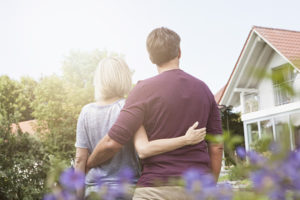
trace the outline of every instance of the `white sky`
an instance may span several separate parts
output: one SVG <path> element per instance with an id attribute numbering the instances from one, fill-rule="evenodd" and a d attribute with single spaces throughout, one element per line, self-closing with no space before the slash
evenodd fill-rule
<path id="1" fill-rule="evenodd" d="M 182 41 L 181 45 L 182 51 L 181 68 L 187 72 L 205 81 L 215 94 L 227 81 L 249 32 L 253 25 L 300 30 L 300 1 L 296 0 L 221 0 L 217 1 L 209 0 L 204 1 L 196 0 L 104 0 L 87 0 L 81 1 L 69 0 L 0 0 L 0 75 L 6 74 L 16 79 L 23 75 L 28 75 L 35 78 L 54 73 L 60 73 L 62 60 L 72 50 L 92 51 L 95 49 L 112 51 L 124 54 L 130 68 L 135 69 L 134 81 L 147 78 L 156 74 L 156 68 L 149 61 L 145 45 L 146 38 L 149 32 L 156 27 L 165 26 L 175 30 L 181 37 Z"/>

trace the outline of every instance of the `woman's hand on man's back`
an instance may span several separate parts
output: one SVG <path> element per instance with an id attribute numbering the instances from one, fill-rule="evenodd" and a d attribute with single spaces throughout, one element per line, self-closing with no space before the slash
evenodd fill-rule
<path id="1" fill-rule="evenodd" d="M 195 122 L 187 131 L 184 137 L 187 146 L 188 145 L 193 145 L 201 142 L 205 139 L 206 133 L 206 128 L 204 127 L 205 128 L 196 129 L 199 123 L 200 122 Z"/>

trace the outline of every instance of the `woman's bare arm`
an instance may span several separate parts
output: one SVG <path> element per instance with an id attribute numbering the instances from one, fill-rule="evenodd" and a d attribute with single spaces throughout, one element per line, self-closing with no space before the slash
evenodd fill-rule
<path id="1" fill-rule="evenodd" d="M 197 125 L 198 127 L 198 123 L 197 121 L 194 125 L 189 128 L 184 136 L 176 137 L 177 138 L 162 139 L 154 140 L 149 142 L 145 129 L 142 125 L 134 136 L 134 142 L 136 150 L 138 154 L 141 159 L 171 151 L 182 147 L 188 145 L 193 145 L 203 141 L 206 135 L 206 128 L 196 129 Z"/>
<path id="2" fill-rule="evenodd" d="M 84 148 L 76 148 L 75 165 L 75 171 L 79 171 L 85 174 L 87 160 L 88 158 L 88 149 Z M 77 195 L 80 199 L 83 199 L 84 197 L 84 187 L 82 190 L 76 191 Z"/>

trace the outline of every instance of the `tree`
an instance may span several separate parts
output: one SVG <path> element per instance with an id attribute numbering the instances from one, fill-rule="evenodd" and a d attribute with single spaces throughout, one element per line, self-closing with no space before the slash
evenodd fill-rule
<path id="1" fill-rule="evenodd" d="M 38 83 L 31 78 L 27 77 L 22 77 L 20 82 L 11 79 L 7 76 L 1 76 L 0 79 L 0 124 L 10 130 L 11 123 L 17 123 L 20 121 L 24 121 L 28 120 L 33 119 L 32 112 L 31 103 L 34 99 L 33 91 L 37 84 Z"/>
<path id="2" fill-rule="evenodd" d="M 77 119 L 83 106 L 93 101 L 94 99 L 93 77 L 97 66 L 101 59 L 102 59 L 109 54 L 105 51 L 97 51 L 97 50 L 90 53 L 84 52 L 71 52 L 69 56 L 66 57 L 62 67 L 63 72 L 62 76 L 53 75 L 41 79 L 34 92 L 35 99 L 32 105 L 34 109 L 33 115 L 38 121 L 41 132 L 46 131 L 46 134 L 42 134 L 43 138 L 48 141 L 49 147 L 48 149 L 50 153 L 62 158 L 64 160 L 69 160 L 74 157 L 75 149 L 74 147 L 76 130 Z"/>
<path id="3" fill-rule="evenodd" d="M 21 117 L 21 110 L 19 106 L 18 105 L 21 100 L 20 101 L 21 96 L 19 95 L 20 91 L 20 86 L 18 82 L 10 79 L 9 77 L 4 75 L 5 76 L 0 76 L 0 125 L 8 130 L 10 130 L 10 124 L 18 122 Z"/>
<path id="4" fill-rule="evenodd" d="M 76 120 L 77 115 L 74 115 L 74 110 L 78 110 L 72 107 L 72 105 L 67 97 L 68 90 L 67 90 L 62 78 L 56 75 L 51 75 L 53 76 L 46 77 L 42 79 L 34 91 L 35 99 L 32 104 L 34 109 L 33 116 L 38 120 L 39 126 L 38 130 L 41 134 L 41 138 L 47 141 L 48 150 L 50 154 L 55 154 L 60 156 L 64 159 L 68 159 L 72 158 L 74 152 L 73 150 L 75 134 Z"/>
<path id="5" fill-rule="evenodd" d="M 225 163 L 228 164 L 236 164 L 235 158 L 237 158 L 234 156 L 235 152 L 234 151 L 237 146 L 244 146 L 244 139 L 243 122 L 241 121 L 241 117 L 240 113 L 236 113 L 232 112 L 232 106 L 222 106 L 221 108 L 222 126 L 224 133 L 225 131 L 224 137 L 226 137 L 225 146 L 224 144 Z"/>
<path id="6" fill-rule="evenodd" d="M 49 168 L 49 158 L 42 143 L 37 139 L 26 134 L 10 134 L 9 130 L 0 128 L 0 194 L 1 200 L 20 200 L 18 199 L 36 200 L 41 199 L 46 192 L 45 182 Z"/>
<path id="7" fill-rule="evenodd" d="M 80 88 L 85 88 L 92 84 L 94 73 L 98 65 L 101 60 L 109 55 L 116 55 L 114 54 L 108 54 L 108 52 L 106 51 L 102 51 L 96 50 L 91 52 L 71 51 L 69 55 L 65 57 L 65 59 L 63 62 L 62 70 L 63 74 L 63 78 L 69 83 L 71 83 L 76 86 Z"/>
<path id="8" fill-rule="evenodd" d="M 19 98 L 23 100 L 18 103 L 21 105 L 19 105 L 22 109 L 20 110 L 21 114 L 20 122 L 21 121 L 33 120 L 33 117 L 32 115 L 33 109 L 31 105 L 35 98 L 34 94 L 34 90 L 36 87 L 38 83 L 33 79 L 30 77 L 21 77 L 20 82 L 20 89 L 21 91 L 19 95 L 23 95 L 21 96 L 23 97 Z"/>

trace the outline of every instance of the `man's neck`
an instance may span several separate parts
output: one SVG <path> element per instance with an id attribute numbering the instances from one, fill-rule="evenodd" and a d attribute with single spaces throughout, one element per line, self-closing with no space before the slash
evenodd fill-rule
<path id="1" fill-rule="evenodd" d="M 157 69 L 159 74 L 163 72 L 175 69 L 179 69 L 179 61 L 178 59 L 174 59 L 170 61 L 159 66 L 157 66 Z"/>

